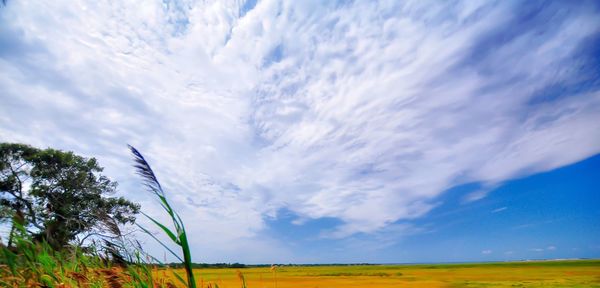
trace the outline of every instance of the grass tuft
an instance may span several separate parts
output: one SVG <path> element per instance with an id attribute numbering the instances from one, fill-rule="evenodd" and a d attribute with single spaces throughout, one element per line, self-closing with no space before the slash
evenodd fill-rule
<path id="1" fill-rule="evenodd" d="M 183 262 L 187 277 L 187 282 L 180 275 L 175 273 L 176 278 L 190 288 L 196 288 L 196 284 L 193 273 L 191 253 L 184 224 L 179 215 L 174 210 L 168 201 L 160 183 L 151 167 L 140 152 L 134 146 L 129 145 L 130 150 L 133 155 L 135 163 L 134 166 L 138 175 L 142 177 L 145 186 L 153 195 L 157 197 L 164 211 L 170 216 L 174 231 L 148 215 L 144 213 L 143 214 L 164 232 L 172 242 L 180 247 L 183 255 L 183 259 L 155 236 L 148 230 L 142 226 L 138 225 L 145 233 L 149 235 L 165 248 L 178 259 Z"/>

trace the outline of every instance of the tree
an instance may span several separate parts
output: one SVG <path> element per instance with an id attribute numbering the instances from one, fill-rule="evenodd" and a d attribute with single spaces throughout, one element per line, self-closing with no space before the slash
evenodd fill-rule
<path id="1" fill-rule="evenodd" d="M 29 215 L 32 225 L 39 229 L 44 229 L 37 222 L 35 210 L 33 204 L 33 200 L 26 192 L 25 186 L 28 184 L 30 179 L 29 174 L 33 157 L 39 150 L 27 145 L 19 144 L 10 144 L 4 143 L 0 145 L 0 209 L 2 213 L 0 216 L 4 220 L 12 218 L 12 226 L 10 231 L 8 245 L 11 246 L 16 224 L 17 225 L 25 226 L 25 214 Z"/>
<path id="2" fill-rule="evenodd" d="M 139 205 L 131 202 L 122 197 L 107 197 L 116 191 L 117 184 L 102 174 L 103 168 L 99 166 L 95 158 L 85 158 L 72 153 L 53 149 L 38 149 L 24 144 L 2 143 L 0 147 L 0 205 L 3 211 L 12 211 L 13 224 L 25 227 L 37 241 L 46 241 L 56 249 L 60 249 L 79 236 L 85 238 L 91 235 L 103 237 L 114 237 L 120 235 L 119 224 L 135 223 L 135 215 L 139 212 Z M 10 246 L 14 226 L 8 240 Z M 4 212 L 0 217 L 8 217 Z"/>

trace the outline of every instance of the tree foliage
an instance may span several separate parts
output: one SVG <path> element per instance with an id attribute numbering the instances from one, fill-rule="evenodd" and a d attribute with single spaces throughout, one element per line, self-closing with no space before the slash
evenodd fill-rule
<path id="1" fill-rule="evenodd" d="M 52 149 L 38 149 L 24 144 L 0 143 L 0 218 L 13 217 L 13 223 L 26 227 L 37 241 L 46 241 L 57 250 L 79 237 L 86 237 L 90 235 L 97 235 L 109 237 L 120 235 L 119 224 L 133 223 L 140 206 L 121 197 L 108 197 L 116 191 L 117 183 L 101 174 L 103 169 L 94 158 L 84 158 L 73 153 Z"/>

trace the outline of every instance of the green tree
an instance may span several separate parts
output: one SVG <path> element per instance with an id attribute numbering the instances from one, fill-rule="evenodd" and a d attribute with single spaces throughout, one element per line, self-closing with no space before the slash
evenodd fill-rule
<path id="1" fill-rule="evenodd" d="M 0 208 L 2 220 L 5 221 L 12 218 L 12 226 L 10 231 L 8 245 L 11 246 L 16 225 L 26 226 L 25 217 L 27 214 L 31 224 L 40 230 L 44 228 L 38 223 L 32 197 L 28 195 L 26 187 L 30 182 L 31 178 L 29 174 L 32 166 L 31 163 L 33 157 L 39 150 L 27 145 L 2 143 L 0 146 Z"/>
<path id="2" fill-rule="evenodd" d="M 13 223 L 26 227 L 37 241 L 47 241 L 54 249 L 59 249 L 80 237 L 80 244 L 86 238 L 93 235 L 100 237 L 117 237 L 120 233 L 119 224 L 135 223 L 135 215 L 139 212 L 139 205 L 131 202 L 122 197 L 107 197 L 116 191 L 117 183 L 112 181 L 101 173 L 103 169 L 94 158 L 85 158 L 72 153 L 53 149 L 38 149 L 24 144 L 2 143 L 0 147 L 0 212 L 0 216 L 6 219 L 9 213 L 13 219 Z M 14 225 L 7 243 L 11 244 L 12 236 L 15 231 Z"/>

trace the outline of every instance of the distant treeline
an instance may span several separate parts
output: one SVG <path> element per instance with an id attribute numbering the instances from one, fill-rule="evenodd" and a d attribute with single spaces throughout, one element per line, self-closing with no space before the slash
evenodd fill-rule
<path id="1" fill-rule="evenodd" d="M 237 263 L 193 263 L 191 264 L 193 268 L 248 268 L 252 266 L 250 266 L 245 264 Z M 159 267 L 180 268 L 184 268 L 183 264 L 181 263 L 170 263 L 166 264 L 162 264 L 158 265 Z"/>
<path id="2" fill-rule="evenodd" d="M 281 267 L 308 267 L 315 266 L 313 267 L 324 266 L 358 266 L 377 265 L 381 264 L 365 263 L 360 263 L 342 264 L 338 263 L 316 264 L 242 264 L 237 262 L 235 263 L 192 263 L 192 268 L 234 268 L 238 269 L 245 268 L 270 267 L 274 266 Z M 157 265 L 160 267 L 183 268 L 182 263 L 170 263 L 166 264 Z"/>

